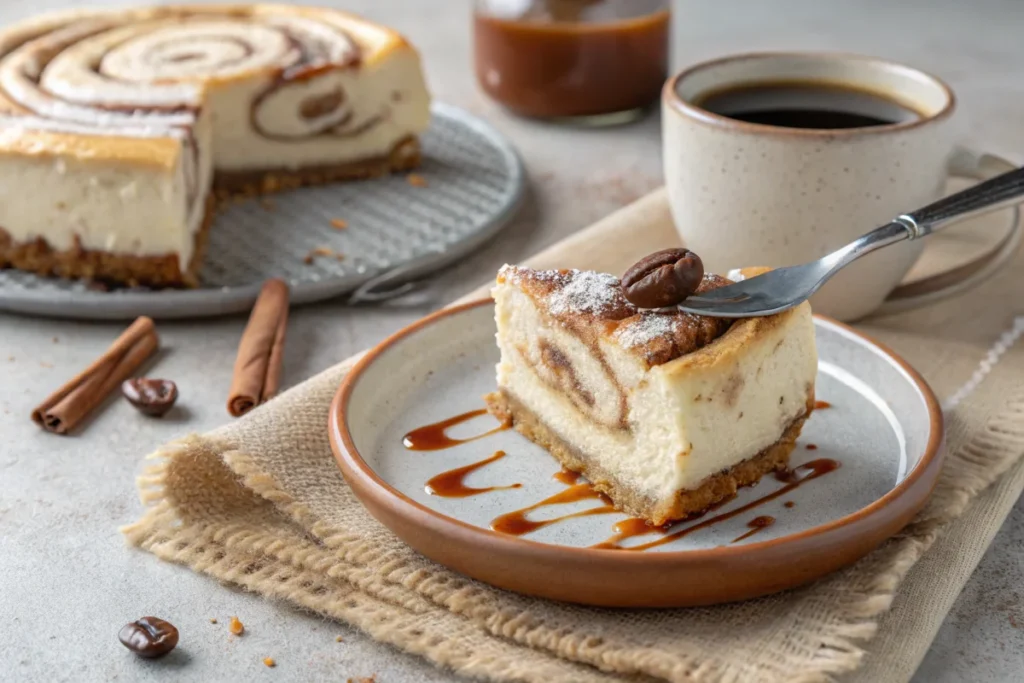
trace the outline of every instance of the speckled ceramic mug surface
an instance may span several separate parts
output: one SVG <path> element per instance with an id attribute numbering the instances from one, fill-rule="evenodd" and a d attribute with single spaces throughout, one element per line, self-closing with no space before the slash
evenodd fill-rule
<path id="1" fill-rule="evenodd" d="M 955 95 L 941 80 L 915 69 L 878 59 L 849 55 L 809 53 L 760 53 L 728 57 L 692 66 L 668 81 L 663 94 L 663 136 L 666 183 L 673 216 L 684 243 L 701 256 L 708 270 L 715 273 L 752 265 L 779 267 L 815 260 L 902 213 L 921 207 L 940 197 L 955 158 L 962 163 L 969 155 L 956 153 L 950 122 L 955 106 Z M 881 125 L 834 129 L 791 128 L 743 121 L 708 111 L 699 105 L 712 92 L 779 83 L 796 83 L 868 91 L 913 113 L 912 117 Z M 925 241 L 899 243 L 864 258 L 840 273 L 811 300 L 815 311 L 843 320 L 858 319 L 878 309 L 919 258 Z M 966 283 L 938 279 L 936 286 L 951 292 Z M 1018 245 L 1016 237 L 999 245 L 998 252 L 1007 253 Z M 988 174 L 976 168 L 951 170 L 980 177 Z M 918 298 L 918 304 L 935 299 L 936 290 Z"/>

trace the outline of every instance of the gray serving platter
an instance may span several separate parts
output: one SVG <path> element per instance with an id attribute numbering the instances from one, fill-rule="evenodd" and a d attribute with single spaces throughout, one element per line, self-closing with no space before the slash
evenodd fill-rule
<path id="1" fill-rule="evenodd" d="M 427 180 L 427 187 L 412 186 L 404 174 L 364 181 L 302 189 L 235 203 L 221 210 L 216 217 L 198 288 L 189 290 L 153 290 L 142 288 L 96 291 L 85 282 L 45 277 L 10 269 L 0 271 L 0 310 L 63 318 L 116 320 L 145 315 L 163 319 L 220 316 L 249 310 L 265 280 L 276 277 L 289 282 L 292 304 L 304 304 L 346 295 L 354 302 L 373 302 L 404 291 L 401 285 L 451 264 L 488 241 L 510 221 L 522 201 L 526 178 L 521 160 L 509 141 L 485 122 L 456 107 L 435 102 L 431 126 L 421 139 L 425 161 L 417 172 Z M 310 265 L 303 261 L 310 251 L 324 245 L 345 258 L 317 257 Z M 331 226 L 331 219 L 343 219 L 349 227 L 341 231 Z"/>

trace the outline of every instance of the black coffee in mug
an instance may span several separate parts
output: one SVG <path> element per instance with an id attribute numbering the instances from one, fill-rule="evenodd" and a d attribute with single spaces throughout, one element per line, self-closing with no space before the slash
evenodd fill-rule
<path id="1" fill-rule="evenodd" d="M 699 98 L 694 104 L 708 111 L 740 121 L 789 128 L 820 129 L 843 129 L 878 126 L 913 121 L 922 118 L 919 113 L 879 93 L 840 84 L 809 81 L 770 82 L 736 86 L 711 92 Z"/>

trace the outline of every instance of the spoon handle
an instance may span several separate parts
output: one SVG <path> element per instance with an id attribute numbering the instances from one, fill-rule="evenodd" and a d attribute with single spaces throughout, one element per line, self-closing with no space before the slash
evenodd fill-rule
<path id="1" fill-rule="evenodd" d="M 910 240 L 925 236 L 943 228 L 956 220 L 960 220 L 971 215 L 983 213 L 1007 206 L 1024 200 L 1024 168 L 1018 168 L 939 200 L 927 206 L 910 213 L 899 216 L 894 222 L 902 224 L 908 231 Z"/>

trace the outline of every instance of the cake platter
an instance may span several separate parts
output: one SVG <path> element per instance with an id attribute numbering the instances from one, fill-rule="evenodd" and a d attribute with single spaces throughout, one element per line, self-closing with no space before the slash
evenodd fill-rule
<path id="1" fill-rule="evenodd" d="M 127 319 L 142 315 L 158 318 L 210 317 L 249 310 L 265 280 L 276 276 L 290 283 L 292 304 L 304 304 L 347 295 L 352 302 L 377 301 L 405 291 L 402 285 L 452 263 L 484 244 L 512 219 L 522 199 L 525 186 L 524 168 L 513 146 L 490 125 L 454 106 L 434 103 L 430 128 L 422 135 L 423 165 L 417 172 L 425 181 L 425 186 L 409 183 L 405 174 L 297 190 L 233 203 L 217 213 L 200 279 L 201 287 L 189 290 L 152 290 L 139 288 L 97 291 L 84 282 L 43 277 L 16 270 L 0 270 L 0 310 L 56 317 L 84 319 Z M 342 258 L 308 256 L 322 246 Z M 339 231 L 331 221 L 344 221 L 345 229 Z"/>
<path id="2" fill-rule="evenodd" d="M 813 319 L 819 357 L 816 394 L 821 403 L 808 420 L 791 458 L 789 476 L 768 477 L 702 516 L 661 530 L 643 526 L 614 510 L 540 448 L 483 411 L 483 396 L 495 390 L 494 304 L 488 299 L 442 310 L 393 335 L 363 357 L 345 379 L 331 408 L 329 430 L 333 450 L 345 477 L 368 511 L 418 552 L 465 575 L 505 589 L 547 598 L 600 606 L 657 607 L 693 606 L 747 599 L 799 586 L 856 561 L 903 528 L 924 504 L 936 482 L 941 465 L 942 415 L 934 394 L 918 374 L 893 353 L 849 327 L 820 316 Z"/>

